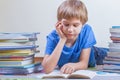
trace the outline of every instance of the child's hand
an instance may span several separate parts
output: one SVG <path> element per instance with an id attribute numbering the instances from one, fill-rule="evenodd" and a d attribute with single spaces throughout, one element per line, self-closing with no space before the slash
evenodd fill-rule
<path id="1" fill-rule="evenodd" d="M 56 29 L 61 39 L 67 40 L 65 39 L 67 39 L 62 30 L 63 26 L 61 22 L 60 21 L 56 23 Z"/>
<path id="2" fill-rule="evenodd" d="M 74 72 L 75 72 L 75 65 L 74 64 L 76 63 L 68 63 L 64 65 L 63 66 L 60 70 L 61 72 L 66 74 L 70 74 Z"/>

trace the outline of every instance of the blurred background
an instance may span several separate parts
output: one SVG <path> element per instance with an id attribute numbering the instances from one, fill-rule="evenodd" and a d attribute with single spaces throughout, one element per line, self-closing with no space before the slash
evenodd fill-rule
<path id="1" fill-rule="evenodd" d="M 54 26 L 57 21 L 56 15 L 58 6 L 65 0 L 0 0 L 0 32 L 40 32 L 40 34 L 38 37 L 38 42 L 37 42 L 39 45 L 40 53 L 35 56 L 44 56 L 44 52 L 46 43 L 46 36 L 55 28 Z M 109 37 L 110 37 L 109 28 L 111 28 L 113 26 L 120 26 L 120 4 L 119 6 L 120 2 L 119 0 L 82 0 L 85 4 L 88 10 L 88 13 L 89 19 L 87 23 L 91 25 L 93 29 L 97 42 L 96 46 L 103 47 L 108 47 L 108 43 L 111 41 Z"/>

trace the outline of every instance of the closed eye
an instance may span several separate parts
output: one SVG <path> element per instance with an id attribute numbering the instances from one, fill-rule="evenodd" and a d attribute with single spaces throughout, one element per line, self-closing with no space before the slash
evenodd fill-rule
<path id="1" fill-rule="evenodd" d="M 81 26 L 79 25 L 81 24 L 75 24 L 72 26 L 77 27 Z"/>
<path id="2" fill-rule="evenodd" d="M 71 25 L 69 24 L 64 24 L 64 26 L 68 27 L 69 26 Z"/>
<path id="3" fill-rule="evenodd" d="M 73 25 L 74 27 L 78 27 L 80 25 Z"/>

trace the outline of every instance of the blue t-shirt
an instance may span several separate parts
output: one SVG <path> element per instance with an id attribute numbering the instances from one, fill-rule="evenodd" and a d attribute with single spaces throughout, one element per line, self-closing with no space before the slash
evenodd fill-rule
<path id="1" fill-rule="evenodd" d="M 72 47 L 68 47 L 65 45 L 64 45 L 60 58 L 58 62 L 58 66 L 61 67 L 65 64 L 71 62 L 79 62 L 79 59 L 82 49 L 89 48 L 90 48 L 95 44 L 96 44 L 96 40 L 95 39 L 94 34 L 90 25 L 86 24 L 85 24 L 82 29 L 79 35 L 78 36 L 77 40 L 76 41 Z M 51 55 L 51 54 L 55 48 L 58 43 L 60 38 L 57 32 L 55 31 L 57 30 L 53 30 L 47 37 L 47 42 L 46 47 L 45 54 Z M 89 57 L 89 64 L 87 65 L 91 66 L 95 66 L 95 60 L 94 53 L 91 48 L 90 59 Z"/>

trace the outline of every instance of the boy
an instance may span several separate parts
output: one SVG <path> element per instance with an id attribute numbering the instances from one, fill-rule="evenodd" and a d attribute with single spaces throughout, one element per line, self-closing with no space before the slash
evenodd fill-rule
<path id="1" fill-rule="evenodd" d="M 47 37 L 47 41 L 45 54 L 44 59 L 42 63 L 45 73 L 49 73 L 53 71 L 57 65 L 59 67 L 62 73 L 70 74 L 77 70 L 83 69 L 87 69 L 88 66 L 95 66 L 96 62 L 95 59 L 94 52 L 91 48 L 96 44 L 96 42 L 93 31 L 92 30 L 91 26 L 90 26 L 87 24 L 86 23 L 88 19 L 87 9 L 86 8 L 84 4 L 79 0 L 65 0 L 58 8 L 57 15 L 58 21 L 55 26 L 56 28 L 56 30 L 53 30 Z"/>

